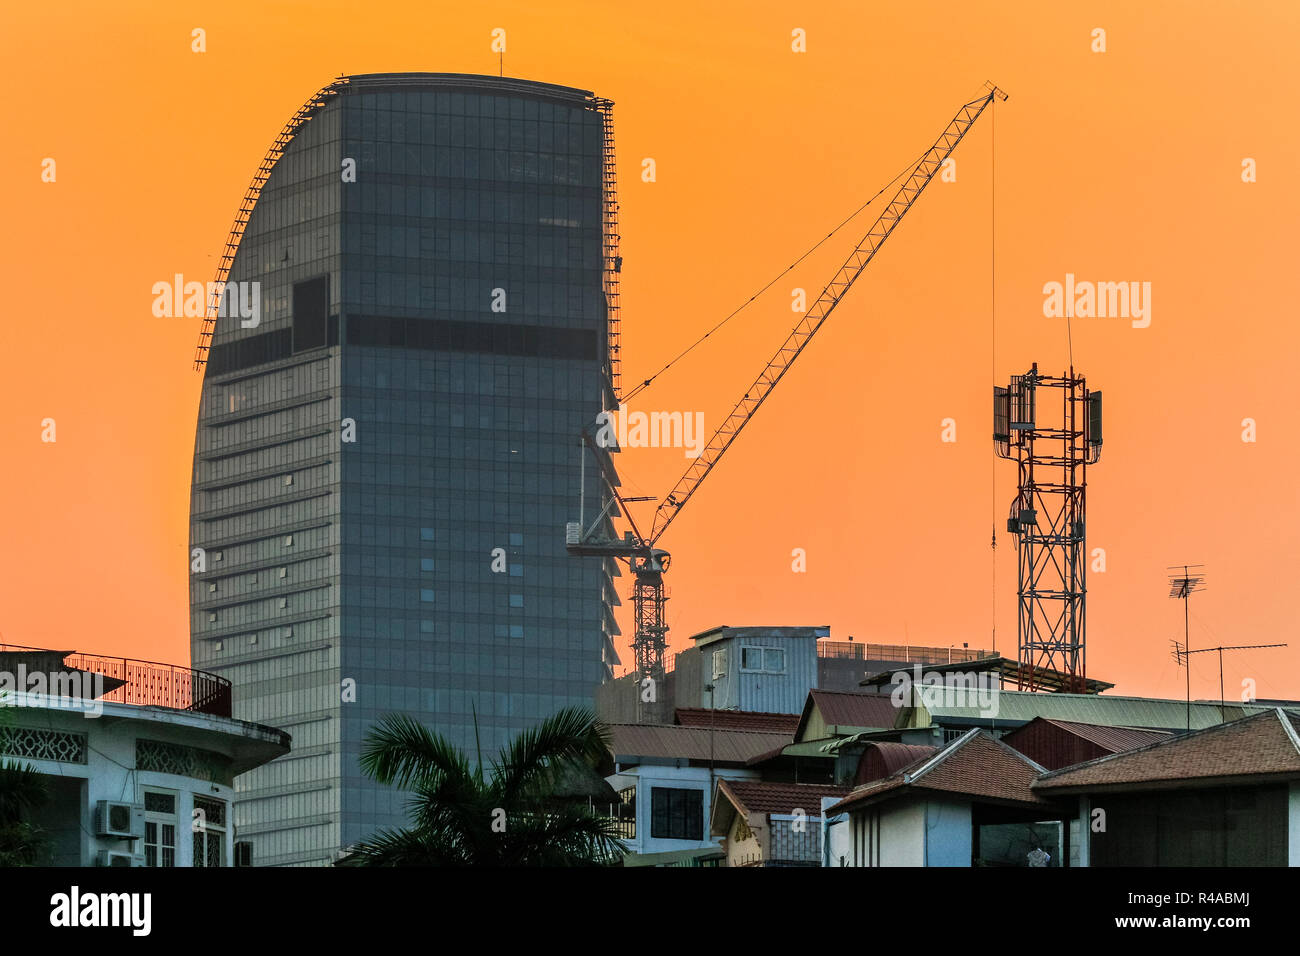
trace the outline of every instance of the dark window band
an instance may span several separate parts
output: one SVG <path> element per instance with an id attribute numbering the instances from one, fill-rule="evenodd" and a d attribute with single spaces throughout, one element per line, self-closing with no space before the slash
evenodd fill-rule
<path id="1" fill-rule="evenodd" d="M 346 344 L 358 346 L 381 346 L 440 351 L 473 352 L 548 358 L 594 360 L 598 358 L 598 334 L 592 330 L 457 321 L 375 316 L 348 316 Z"/>

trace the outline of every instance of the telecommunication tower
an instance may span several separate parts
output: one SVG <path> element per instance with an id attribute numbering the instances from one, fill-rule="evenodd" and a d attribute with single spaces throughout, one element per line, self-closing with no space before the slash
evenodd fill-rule
<path id="1" fill-rule="evenodd" d="M 1012 376 L 1008 387 L 994 387 L 994 439 L 996 455 L 1018 463 L 1018 491 L 1008 514 L 1007 531 L 1016 537 L 1018 561 L 1018 667 L 1015 681 L 1022 690 L 1038 690 L 1052 671 L 1054 689 L 1083 693 L 1086 687 L 1086 468 L 1099 460 L 1102 442 L 1101 391 L 1089 392 L 1084 377 L 1072 369 L 1059 377 L 1042 374 L 1035 363 L 1026 374 Z"/>

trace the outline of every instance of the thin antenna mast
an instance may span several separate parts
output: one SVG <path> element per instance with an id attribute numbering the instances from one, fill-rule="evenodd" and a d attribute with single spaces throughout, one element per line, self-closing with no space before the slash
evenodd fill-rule
<path id="1" fill-rule="evenodd" d="M 1189 608 L 1189 594 L 1205 589 L 1205 567 L 1199 564 L 1168 567 L 1170 588 L 1169 597 L 1182 600 L 1184 604 L 1185 630 L 1185 639 L 1180 654 L 1185 657 L 1193 653 L 1190 649 Z M 1187 730 L 1190 731 L 1190 659 L 1186 663 L 1186 718 Z"/>

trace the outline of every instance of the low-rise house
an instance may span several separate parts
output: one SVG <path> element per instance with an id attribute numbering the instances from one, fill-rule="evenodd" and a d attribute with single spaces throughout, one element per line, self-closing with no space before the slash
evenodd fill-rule
<path id="1" fill-rule="evenodd" d="M 0 757 L 35 770 L 45 782 L 48 798 L 29 820 L 45 837 L 49 866 L 213 866 L 252 865 L 245 844 L 238 844 L 233 804 L 236 776 L 290 752 L 290 735 L 278 729 L 231 718 L 231 684 L 223 678 L 186 667 L 49 650 L 0 645 Z"/>
<path id="2" fill-rule="evenodd" d="M 727 866 L 821 866 L 822 819 L 821 808 L 825 799 L 838 800 L 847 794 L 849 788 L 830 785 L 802 784 L 721 779 L 717 784 L 710 827 L 713 837 L 722 839 Z"/>
<path id="3" fill-rule="evenodd" d="M 861 758 L 862 780 L 845 798 L 827 807 L 826 863 L 832 866 L 930 866 L 1025 865 L 1025 854 L 1045 842 L 1052 844 L 1044 849 L 1058 865 L 1069 848 L 1061 846 L 1068 831 L 1061 823 L 1073 817 L 1075 808 L 1031 791 L 1031 785 L 1043 768 L 982 730 L 974 729 L 943 747 L 935 750 L 888 742 L 869 742 Z"/>
<path id="4" fill-rule="evenodd" d="M 1088 838 L 1082 847 L 1086 866 L 1300 866 L 1300 742 L 1294 718 L 1279 708 L 1186 734 L 1158 740 L 1141 747 L 1045 773 L 1031 785 L 1036 796 L 1075 800 L 1081 830 Z"/>
<path id="5" fill-rule="evenodd" d="M 790 742 L 787 734 L 673 725 L 609 724 L 615 771 L 606 781 L 619 793 L 623 812 L 632 823 L 622 834 L 630 850 L 625 865 L 644 864 L 646 855 L 671 854 L 661 859 L 672 863 L 699 856 L 720 857 L 720 843 L 710 833 L 711 804 L 717 780 L 758 780 L 760 772 L 747 766 L 748 760 Z"/>

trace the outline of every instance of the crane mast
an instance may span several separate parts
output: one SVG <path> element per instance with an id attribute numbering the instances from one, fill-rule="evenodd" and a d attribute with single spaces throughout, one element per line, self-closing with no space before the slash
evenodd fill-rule
<path id="1" fill-rule="evenodd" d="M 583 527 L 584 516 L 566 526 L 566 547 L 570 554 L 611 556 L 626 559 L 634 576 L 633 598 L 635 627 L 633 646 L 637 672 L 657 679 L 663 675 L 667 633 L 665 610 L 667 596 L 662 577 L 670 561 L 669 553 L 654 546 L 841 301 L 978 118 L 994 100 L 1005 101 L 1008 95 L 990 83 L 981 96 L 963 105 L 933 145 L 925 153 L 864 236 L 717 429 L 701 452 L 657 507 L 648 535 L 641 534 L 613 481 L 607 482 L 615 500 L 606 504 L 606 512 L 616 501 L 632 528 L 620 539 L 593 537 L 593 530 L 603 519 L 605 511 L 590 529 Z M 610 468 L 599 449 L 594 456 L 603 471 Z M 584 445 L 595 447 L 588 434 L 584 432 Z"/>

